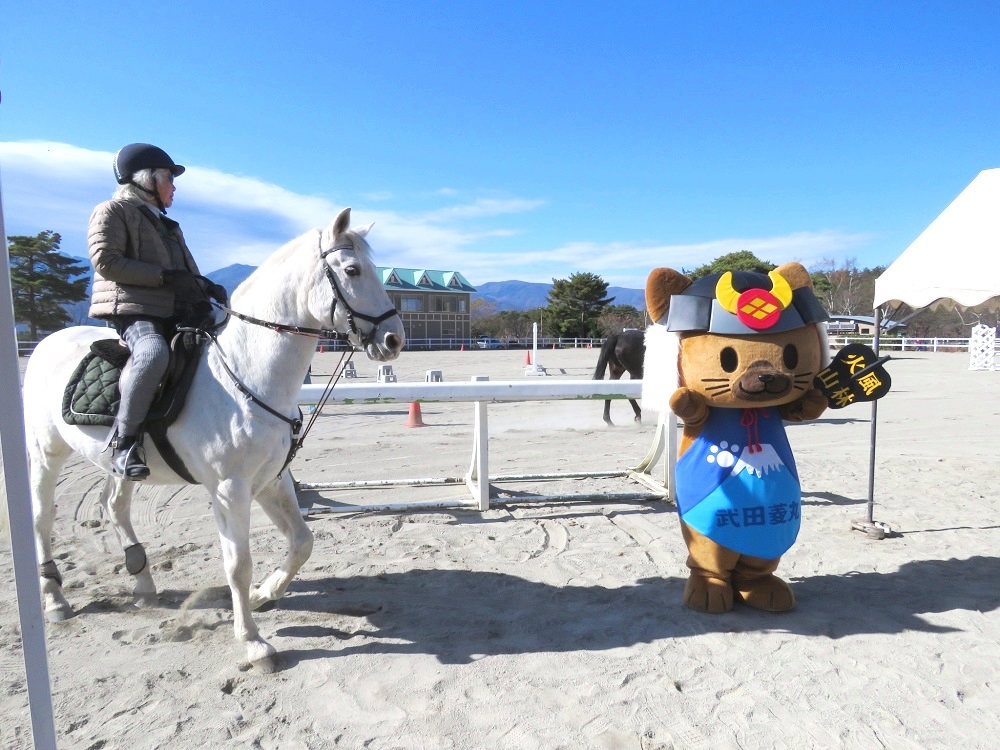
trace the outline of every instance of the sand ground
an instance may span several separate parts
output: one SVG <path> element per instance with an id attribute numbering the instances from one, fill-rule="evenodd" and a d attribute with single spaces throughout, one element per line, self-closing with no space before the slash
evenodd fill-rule
<path id="1" fill-rule="evenodd" d="M 280 672 L 267 676 L 248 669 L 232 633 L 231 609 L 208 499 L 200 488 L 141 488 L 133 513 L 160 589 L 159 606 L 138 611 L 131 604 L 131 578 L 97 501 L 102 479 L 97 471 L 75 462 L 67 469 L 58 491 L 57 554 L 77 618 L 46 628 L 59 747 L 75 750 L 228 747 L 299 749 L 586 748 L 643 750 L 741 748 L 1000 748 L 1000 471 L 993 450 L 1000 440 L 1000 372 L 969 372 L 967 355 L 906 353 L 889 363 L 895 389 L 879 406 L 875 517 L 899 532 L 879 542 L 850 529 L 852 519 L 866 515 L 870 409 L 857 405 L 789 429 L 804 491 L 803 529 L 779 570 L 792 582 L 799 602 L 796 611 L 778 616 L 741 608 L 717 617 L 688 611 L 679 601 L 688 570 L 674 509 L 664 502 L 528 502 L 537 494 L 641 491 L 625 479 L 573 479 L 497 486 L 499 504 L 484 514 L 470 510 L 314 515 L 309 522 L 317 540 L 313 555 L 280 605 L 256 616 L 262 632 L 280 651 Z M 406 407 L 338 406 L 323 413 L 293 468 L 300 482 L 462 475 L 470 463 L 472 404 L 423 404 L 424 429 L 406 429 Z M 618 428 L 605 428 L 599 402 L 491 404 L 491 474 L 620 469 L 641 459 L 653 434 L 652 420 L 636 426 L 624 401 L 611 406 Z M 0 748 L 31 747 L 16 606 L 11 592 L 0 614 Z M 406 353 L 393 365 L 400 381 L 423 381 L 426 369 L 441 369 L 446 380 L 523 378 L 525 351 Z M 338 491 L 334 502 L 399 502 L 464 496 L 462 486 Z M 540 351 L 539 360 L 556 378 L 589 378 L 598 353 L 591 350 Z M 283 543 L 259 512 L 251 529 L 257 581 L 270 571 L 283 553 Z M 14 592 L 7 540 L 0 550 L 0 582 Z M 319 354 L 314 379 L 334 368 L 335 354 Z M 374 382 L 375 363 L 358 362 L 362 382 Z"/>

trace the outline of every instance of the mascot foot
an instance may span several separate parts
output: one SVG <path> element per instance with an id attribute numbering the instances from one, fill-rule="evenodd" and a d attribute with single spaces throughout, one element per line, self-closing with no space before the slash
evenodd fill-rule
<path id="1" fill-rule="evenodd" d="M 768 575 L 763 577 L 741 582 L 734 585 L 736 599 L 753 608 L 771 612 L 782 612 L 789 611 L 795 608 L 796 602 L 793 592 L 788 583 L 774 575 Z"/>
<path id="2" fill-rule="evenodd" d="M 700 612 L 712 614 L 720 614 L 730 611 L 733 607 L 733 591 L 729 582 L 721 579 L 692 575 L 687 581 L 683 596 L 684 603 L 690 608 Z"/>

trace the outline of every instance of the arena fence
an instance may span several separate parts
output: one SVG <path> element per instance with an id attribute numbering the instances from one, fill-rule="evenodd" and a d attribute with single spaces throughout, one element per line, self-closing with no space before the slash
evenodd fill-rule
<path id="1" fill-rule="evenodd" d="M 393 511 L 449 507 L 470 508 L 486 511 L 490 508 L 490 484 L 499 482 L 594 477 L 623 477 L 633 480 L 647 488 L 649 492 L 590 495 L 561 495 L 531 496 L 530 502 L 552 502 L 574 500 L 632 501 L 669 499 L 674 461 L 669 458 L 676 455 L 676 418 L 670 415 L 658 423 L 649 452 L 637 466 L 616 471 L 602 472 L 587 471 L 544 474 L 489 475 L 489 438 L 488 405 L 492 403 L 527 401 L 637 399 L 641 396 L 642 380 L 597 381 L 593 380 L 572 380 L 490 381 L 484 376 L 477 376 L 470 382 L 383 383 L 354 385 L 338 384 L 328 402 L 342 405 L 405 404 L 437 402 L 472 402 L 474 421 L 469 469 L 463 477 L 418 478 L 398 480 L 370 480 L 318 483 L 297 483 L 298 490 L 339 490 L 357 488 L 466 484 L 472 498 L 384 505 L 345 505 L 327 509 L 309 509 L 305 513 L 326 512 Z M 323 394 L 324 386 L 308 384 L 301 388 L 299 400 L 302 405 L 316 404 Z M 655 477 L 653 472 L 667 447 L 662 478 Z M 528 502 L 520 497 L 517 502 Z"/>

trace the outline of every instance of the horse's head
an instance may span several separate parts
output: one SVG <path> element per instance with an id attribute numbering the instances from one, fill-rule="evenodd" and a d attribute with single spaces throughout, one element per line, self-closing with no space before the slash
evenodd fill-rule
<path id="1" fill-rule="evenodd" d="M 320 260 L 323 275 L 329 283 L 320 287 L 326 287 L 325 303 L 334 329 L 347 335 L 352 346 L 364 349 L 369 358 L 384 361 L 395 359 L 402 349 L 405 339 L 403 325 L 387 294 L 371 257 L 371 250 L 365 238 L 370 228 L 350 229 L 350 208 L 345 208 L 328 227 L 320 233 Z"/>

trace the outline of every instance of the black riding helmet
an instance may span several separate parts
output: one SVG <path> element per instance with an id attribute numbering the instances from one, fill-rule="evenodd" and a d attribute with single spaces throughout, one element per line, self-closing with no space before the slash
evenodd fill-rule
<path id="1" fill-rule="evenodd" d="M 113 166 L 116 179 L 119 184 L 128 184 L 135 173 L 143 169 L 155 169 L 160 168 L 169 169 L 175 177 L 185 172 L 185 167 L 175 163 L 167 153 L 158 147 L 145 143 L 133 143 L 125 146 L 116 154 Z"/>

